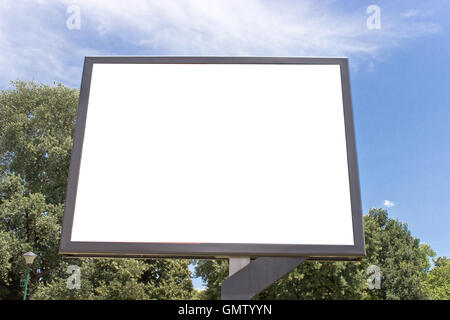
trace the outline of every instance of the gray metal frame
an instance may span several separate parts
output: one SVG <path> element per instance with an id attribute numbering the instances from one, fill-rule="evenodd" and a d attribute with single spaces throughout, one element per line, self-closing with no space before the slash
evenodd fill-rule
<path id="1" fill-rule="evenodd" d="M 268 257 L 306 257 L 310 260 L 318 259 L 343 260 L 353 260 L 365 256 L 365 250 L 358 168 L 349 75 L 348 58 L 313 58 L 291 57 L 134 57 L 118 56 L 120 57 L 86 57 L 84 64 L 74 138 L 69 174 L 65 208 L 59 253 L 68 256 L 117 257 L 133 257 L 137 258 L 154 257 L 203 258 L 224 258 L 229 256 Z M 341 70 L 342 91 L 349 176 L 354 240 L 354 245 L 327 245 L 263 244 L 209 243 L 194 244 L 166 243 L 159 243 L 77 242 L 71 241 L 71 236 L 83 142 L 88 107 L 90 86 L 93 65 L 101 63 L 134 64 L 278 64 L 339 65 Z"/>

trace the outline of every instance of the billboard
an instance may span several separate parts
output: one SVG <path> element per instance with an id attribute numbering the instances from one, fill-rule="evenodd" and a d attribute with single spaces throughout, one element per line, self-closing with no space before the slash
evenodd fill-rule
<path id="1" fill-rule="evenodd" d="M 353 259 L 364 255 L 364 238 L 347 58 L 206 57 L 86 57 L 84 66 L 69 177 L 60 251 L 63 255 L 80 256 L 148 257 L 306 256 L 313 258 Z"/>

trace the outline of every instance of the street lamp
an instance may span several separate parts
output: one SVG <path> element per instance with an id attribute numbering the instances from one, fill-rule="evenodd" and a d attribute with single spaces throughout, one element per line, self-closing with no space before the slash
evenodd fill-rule
<path id="1" fill-rule="evenodd" d="M 26 300 L 27 292 L 27 288 L 29 279 L 30 271 L 30 266 L 33 262 L 37 255 L 30 251 L 24 254 L 23 255 L 24 258 L 27 265 L 27 273 L 26 277 L 24 295 L 23 300 Z"/>

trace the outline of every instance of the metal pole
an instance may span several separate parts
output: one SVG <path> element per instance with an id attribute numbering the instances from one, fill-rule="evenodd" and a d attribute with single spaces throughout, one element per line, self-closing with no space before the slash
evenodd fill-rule
<path id="1" fill-rule="evenodd" d="M 229 259 L 229 277 L 230 277 L 237 272 L 246 266 L 250 263 L 250 257 L 235 257 L 230 256 Z"/>
<path id="2" fill-rule="evenodd" d="M 28 283 L 29 279 L 30 271 L 30 267 L 31 266 L 27 265 L 27 272 L 25 284 L 25 287 L 23 300 L 26 300 L 27 292 Z"/>
<path id="3" fill-rule="evenodd" d="M 239 270 L 223 281 L 221 289 L 221 294 L 222 300 L 249 300 L 257 294 L 269 286 L 274 282 L 289 272 L 308 258 L 305 257 L 259 257 Z M 230 273 L 233 260 L 230 257 Z"/>

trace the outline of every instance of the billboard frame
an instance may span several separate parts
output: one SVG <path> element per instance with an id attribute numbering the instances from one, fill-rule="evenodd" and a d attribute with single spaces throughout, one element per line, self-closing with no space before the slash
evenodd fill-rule
<path id="1" fill-rule="evenodd" d="M 85 57 L 70 165 L 63 223 L 59 253 L 66 256 L 145 258 L 157 257 L 168 258 L 225 258 L 230 256 L 267 257 L 308 257 L 319 260 L 357 260 L 365 255 L 365 248 L 360 189 L 350 85 L 348 58 L 285 57 L 219 57 L 151 56 L 99 56 L 97 57 Z M 116 242 L 87 242 L 71 241 L 71 235 L 74 216 L 78 181 L 87 115 L 89 100 L 91 78 L 94 64 L 252 64 L 339 65 L 340 67 L 346 143 L 347 161 L 349 178 L 354 245 L 324 245 L 290 244 L 228 243 L 203 243 L 199 244 L 185 243 Z"/>

